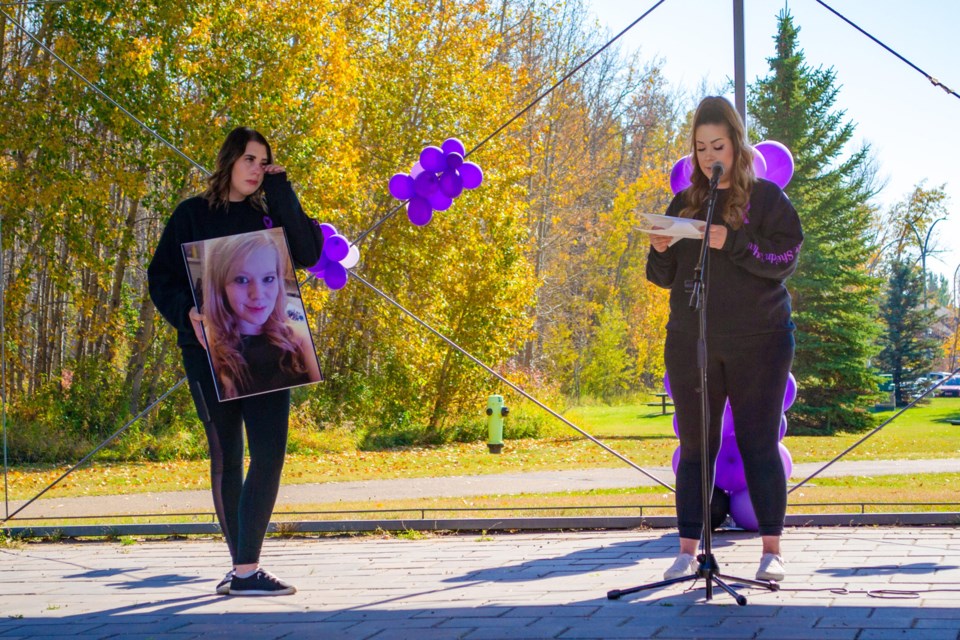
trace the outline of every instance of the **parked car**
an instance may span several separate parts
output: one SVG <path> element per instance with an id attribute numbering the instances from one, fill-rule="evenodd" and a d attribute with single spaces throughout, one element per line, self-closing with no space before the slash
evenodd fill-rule
<path id="1" fill-rule="evenodd" d="M 949 373 L 941 376 L 938 372 L 934 372 L 925 375 L 918 378 L 909 385 L 912 391 L 917 395 L 938 384 L 942 380 L 949 377 Z"/>
<path id="2" fill-rule="evenodd" d="M 951 378 L 941 385 L 938 390 L 940 397 L 960 397 L 960 376 L 956 376 Z"/>

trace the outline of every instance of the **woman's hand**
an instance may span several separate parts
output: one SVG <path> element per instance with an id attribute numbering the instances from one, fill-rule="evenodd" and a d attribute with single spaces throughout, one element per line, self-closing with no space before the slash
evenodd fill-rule
<path id="1" fill-rule="evenodd" d="M 712 224 L 710 230 L 710 247 L 714 249 L 722 249 L 727 239 L 727 226 Z"/>
<path id="2" fill-rule="evenodd" d="M 668 236 L 651 233 L 650 236 L 650 241 L 653 248 L 658 252 L 665 252 L 670 245 L 672 238 Z M 655 227 L 656 229 L 661 227 Z"/>
<path id="3" fill-rule="evenodd" d="M 188 313 L 190 319 L 197 339 L 206 351 L 207 346 L 202 326 L 204 319 L 203 315 L 199 313 L 196 307 L 192 307 Z"/>
<path id="4" fill-rule="evenodd" d="M 265 174 L 272 174 L 285 173 L 285 168 L 282 166 L 274 164 L 270 164 L 268 165 L 264 165 L 263 169 Z"/>

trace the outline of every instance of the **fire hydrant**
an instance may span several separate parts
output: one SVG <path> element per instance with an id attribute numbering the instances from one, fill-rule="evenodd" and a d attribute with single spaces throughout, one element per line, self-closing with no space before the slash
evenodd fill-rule
<path id="1" fill-rule="evenodd" d="M 486 409 L 486 413 L 488 417 L 488 446 L 490 453 L 498 454 L 501 453 L 503 446 L 503 434 L 504 418 L 508 415 L 509 411 L 508 407 L 504 406 L 504 398 L 500 395 L 491 395 L 488 399 L 488 404 Z"/>

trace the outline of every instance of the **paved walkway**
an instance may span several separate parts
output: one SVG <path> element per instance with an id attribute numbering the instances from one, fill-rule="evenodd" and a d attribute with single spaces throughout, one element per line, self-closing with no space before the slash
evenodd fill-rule
<path id="1" fill-rule="evenodd" d="M 0 639 L 18 639 L 251 639 L 310 638 L 364 640 L 647 638 L 665 639 L 748 638 L 779 640 L 960 640 L 960 528 L 791 528 L 783 539 L 789 575 L 781 591 L 741 588 L 749 603 L 741 607 L 717 587 L 707 603 L 701 581 L 643 591 L 609 601 L 607 591 L 653 582 L 670 560 L 678 543 L 675 533 L 632 531 L 431 537 L 412 541 L 385 537 L 268 539 L 263 556 L 266 566 L 299 587 L 297 595 L 273 598 L 216 597 L 212 592 L 228 561 L 223 542 L 208 540 L 154 540 L 128 545 L 116 543 L 34 543 L 0 549 Z M 714 538 L 714 552 L 725 572 L 751 578 L 759 552 L 758 539 L 743 533 L 725 533 Z"/>
<path id="2" fill-rule="evenodd" d="M 299 505 L 345 502 L 380 501 L 415 498 L 542 493 L 655 485 L 655 481 L 629 467 L 502 474 L 324 483 L 320 484 L 283 484 L 278 500 L 278 508 L 291 509 Z M 45 497 L 32 504 L 8 524 L 15 525 L 17 520 L 31 517 L 100 515 L 159 514 L 175 512 L 210 512 L 213 508 L 209 490 L 65 498 L 57 498 L 55 487 L 49 498 Z M 934 460 L 841 461 L 824 470 L 823 477 L 960 472 L 960 459 L 939 459 Z M 794 464 L 793 481 L 800 481 L 822 467 L 822 463 Z M 676 481 L 671 468 L 648 468 L 648 472 L 671 485 Z M 24 502 L 10 501 L 10 512 L 15 511 Z"/>

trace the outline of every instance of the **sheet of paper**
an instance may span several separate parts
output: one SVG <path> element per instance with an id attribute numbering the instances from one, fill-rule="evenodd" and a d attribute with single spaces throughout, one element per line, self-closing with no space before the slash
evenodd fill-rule
<path id="1" fill-rule="evenodd" d="M 683 238 L 699 239 L 703 238 L 703 231 L 705 227 L 705 221 L 654 214 L 640 214 L 640 224 L 634 228 L 641 232 L 668 236 L 672 237 L 671 245 Z"/>

